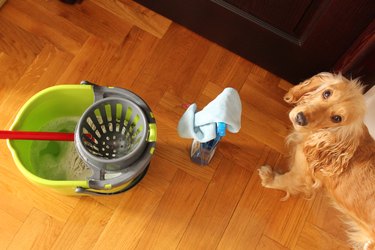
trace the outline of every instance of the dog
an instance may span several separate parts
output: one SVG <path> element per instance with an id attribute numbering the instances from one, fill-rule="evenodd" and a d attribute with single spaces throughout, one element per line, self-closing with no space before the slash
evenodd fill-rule
<path id="1" fill-rule="evenodd" d="M 375 143 L 363 121 L 366 110 L 365 101 L 362 93 L 363 89 L 358 80 L 350 80 L 341 75 L 323 72 L 291 88 L 284 97 L 285 102 L 294 105 L 288 116 L 293 126 L 293 130 L 288 136 L 286 141 L 291 153 L 289 171 L 283 174 L 273 171 L 270 166 L 263 166 L 258 170 L 263 187 L 286 191 L 286 195 L 282 200 L 288 199 L 290 195 L 302 193 L 311 198 L 320 187 L 324 188 L 332 200 L 335 207 L 342 212 L 349 227 L 348 234 L 351 243 L 355 249 L 375 249 Z"/>

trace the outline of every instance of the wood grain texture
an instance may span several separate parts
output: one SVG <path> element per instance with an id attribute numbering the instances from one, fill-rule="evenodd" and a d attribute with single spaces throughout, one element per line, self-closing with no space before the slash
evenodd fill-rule
<path id="1" fill-rule="evenodd" d="M 4 141 L 0 141 L 0 187 L 2 191 L 0 203 L 0 249 L 283 249 L 346 249 L 346 237 L 338 215 L 322 193 L 310 201 L 296 196 L 285 202 L 280 202 L 283 192 L 261 188 L 257 168 L 264 164 L 270 164 L 285 170 L 287 166 L 284 139 L 289 130 L 288 107 L 281 98 L 291 85 L 263 69 L 157 14 L 129 0 L 85 0 L 80 4 L 68 5 L 52 0 L 9 0 L 0 8 L 0 108 L 1 114 L 0 129 L 8 129 L 22 106 L 29 98 L 45 88 L 60 84 L 78 84 L 82 80 L 90 80 L 103 85 L 127 88 L 139 94 L 150 106 L 156 118 L 158 133 L 157 147 L 148 172 L 142 181 L 131 190 L 117 195 L 81 197 L 62 196 L 50 189 L 32 184 L 18 170 Z M 175 128 L 187 104 L 196 103 L 200 110 L 228 86 L 237 89 L 242 99 L 242 128 L 238 134 L 227 133 L 209 166 L 203 167 L 191 162 L 189 156 L 191 140 L 180 138 Z"/>

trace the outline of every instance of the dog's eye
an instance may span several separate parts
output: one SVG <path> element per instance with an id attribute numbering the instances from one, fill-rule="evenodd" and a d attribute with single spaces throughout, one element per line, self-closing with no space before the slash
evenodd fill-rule
<path id="1" fill-rule="evenodd" d="M 332 91 L 330 90 L 325 90 L 322 95 L 324 99 L 325 99 L 329 98 L 332 94 Z"/>
<path id="2" fill-rule="evenodd" d="M 340 123 L 342 121 L 342 117 L 338 115 L 335 115 L 331 117 L 332 122 L 336 123 Z"/>

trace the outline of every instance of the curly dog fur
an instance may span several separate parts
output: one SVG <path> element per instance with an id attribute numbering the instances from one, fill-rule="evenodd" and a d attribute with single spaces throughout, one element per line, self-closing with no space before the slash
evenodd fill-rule
<path id="1" fill-rule="evenodd" d="M 340 74 L 320 73 L 290 89 L 283 99 L 294 106 L 289 114 L 294 130 L 287 138 L 287 142 L 290 147 L 291 155 L 290 170 L 284 174 L 278 174 L 269 166 L 263 166 L 258 170 L 263 186 L 269 188 L 284 190 L 287 194 L 284 200 L 292 195 L 303 193 L 307 196 L 312 196 L 321 186 L 326 190 L 333 202 L 335 207 L 345 215 L 345 221 L 349 227 L 348 234 L 353 247 L 360 249 L 375 249 L 375 143 L 363 121 L 365 113 L 365 103 L 360 82 L 356 80 L 349 80 Z"/>

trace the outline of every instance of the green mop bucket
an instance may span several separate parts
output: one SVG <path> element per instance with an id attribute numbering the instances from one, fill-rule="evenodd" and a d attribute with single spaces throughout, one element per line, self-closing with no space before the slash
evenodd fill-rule
<path id="1" fill-rule="evenodd" d="M 43 187 L 50 188 L 57 192 L 65 195 L 102 194 L 112 194 L 124 191 L 135 185 L 146 173 L 147 168 L 140 174 L 118 185 L 114 185 L 109 189 L 97 190 L 90 187 L 90 177 L 94 171 L 86 166 L 75 152 L 74 142 L 39 141 L 27 140 L 7 140 L 8 147 L 12 154 L 16 166 L 25 177 L 32 182 Z M 76 125 L 80 118 L 89 107 L 95 103 L 96 99 L 93 85 L 60 85 L 48 88 L 38 93 L 28 100 L 18 113 L 11 129 L 17 131 L 37 131 L 70 132 L 74 133 Z M 70 176 L 56 168 L 50 168 L 60 159 L 57 159 L 63 154 L 69 155 L 68 167 L 79 168 L 80 176 Z M 156 141 L 156 130 L 153 133 Z M 121 173 L 113 173 L 113 175 L 121 175 Z M 47 150 L 48 154 L 42 155 Z"/>

